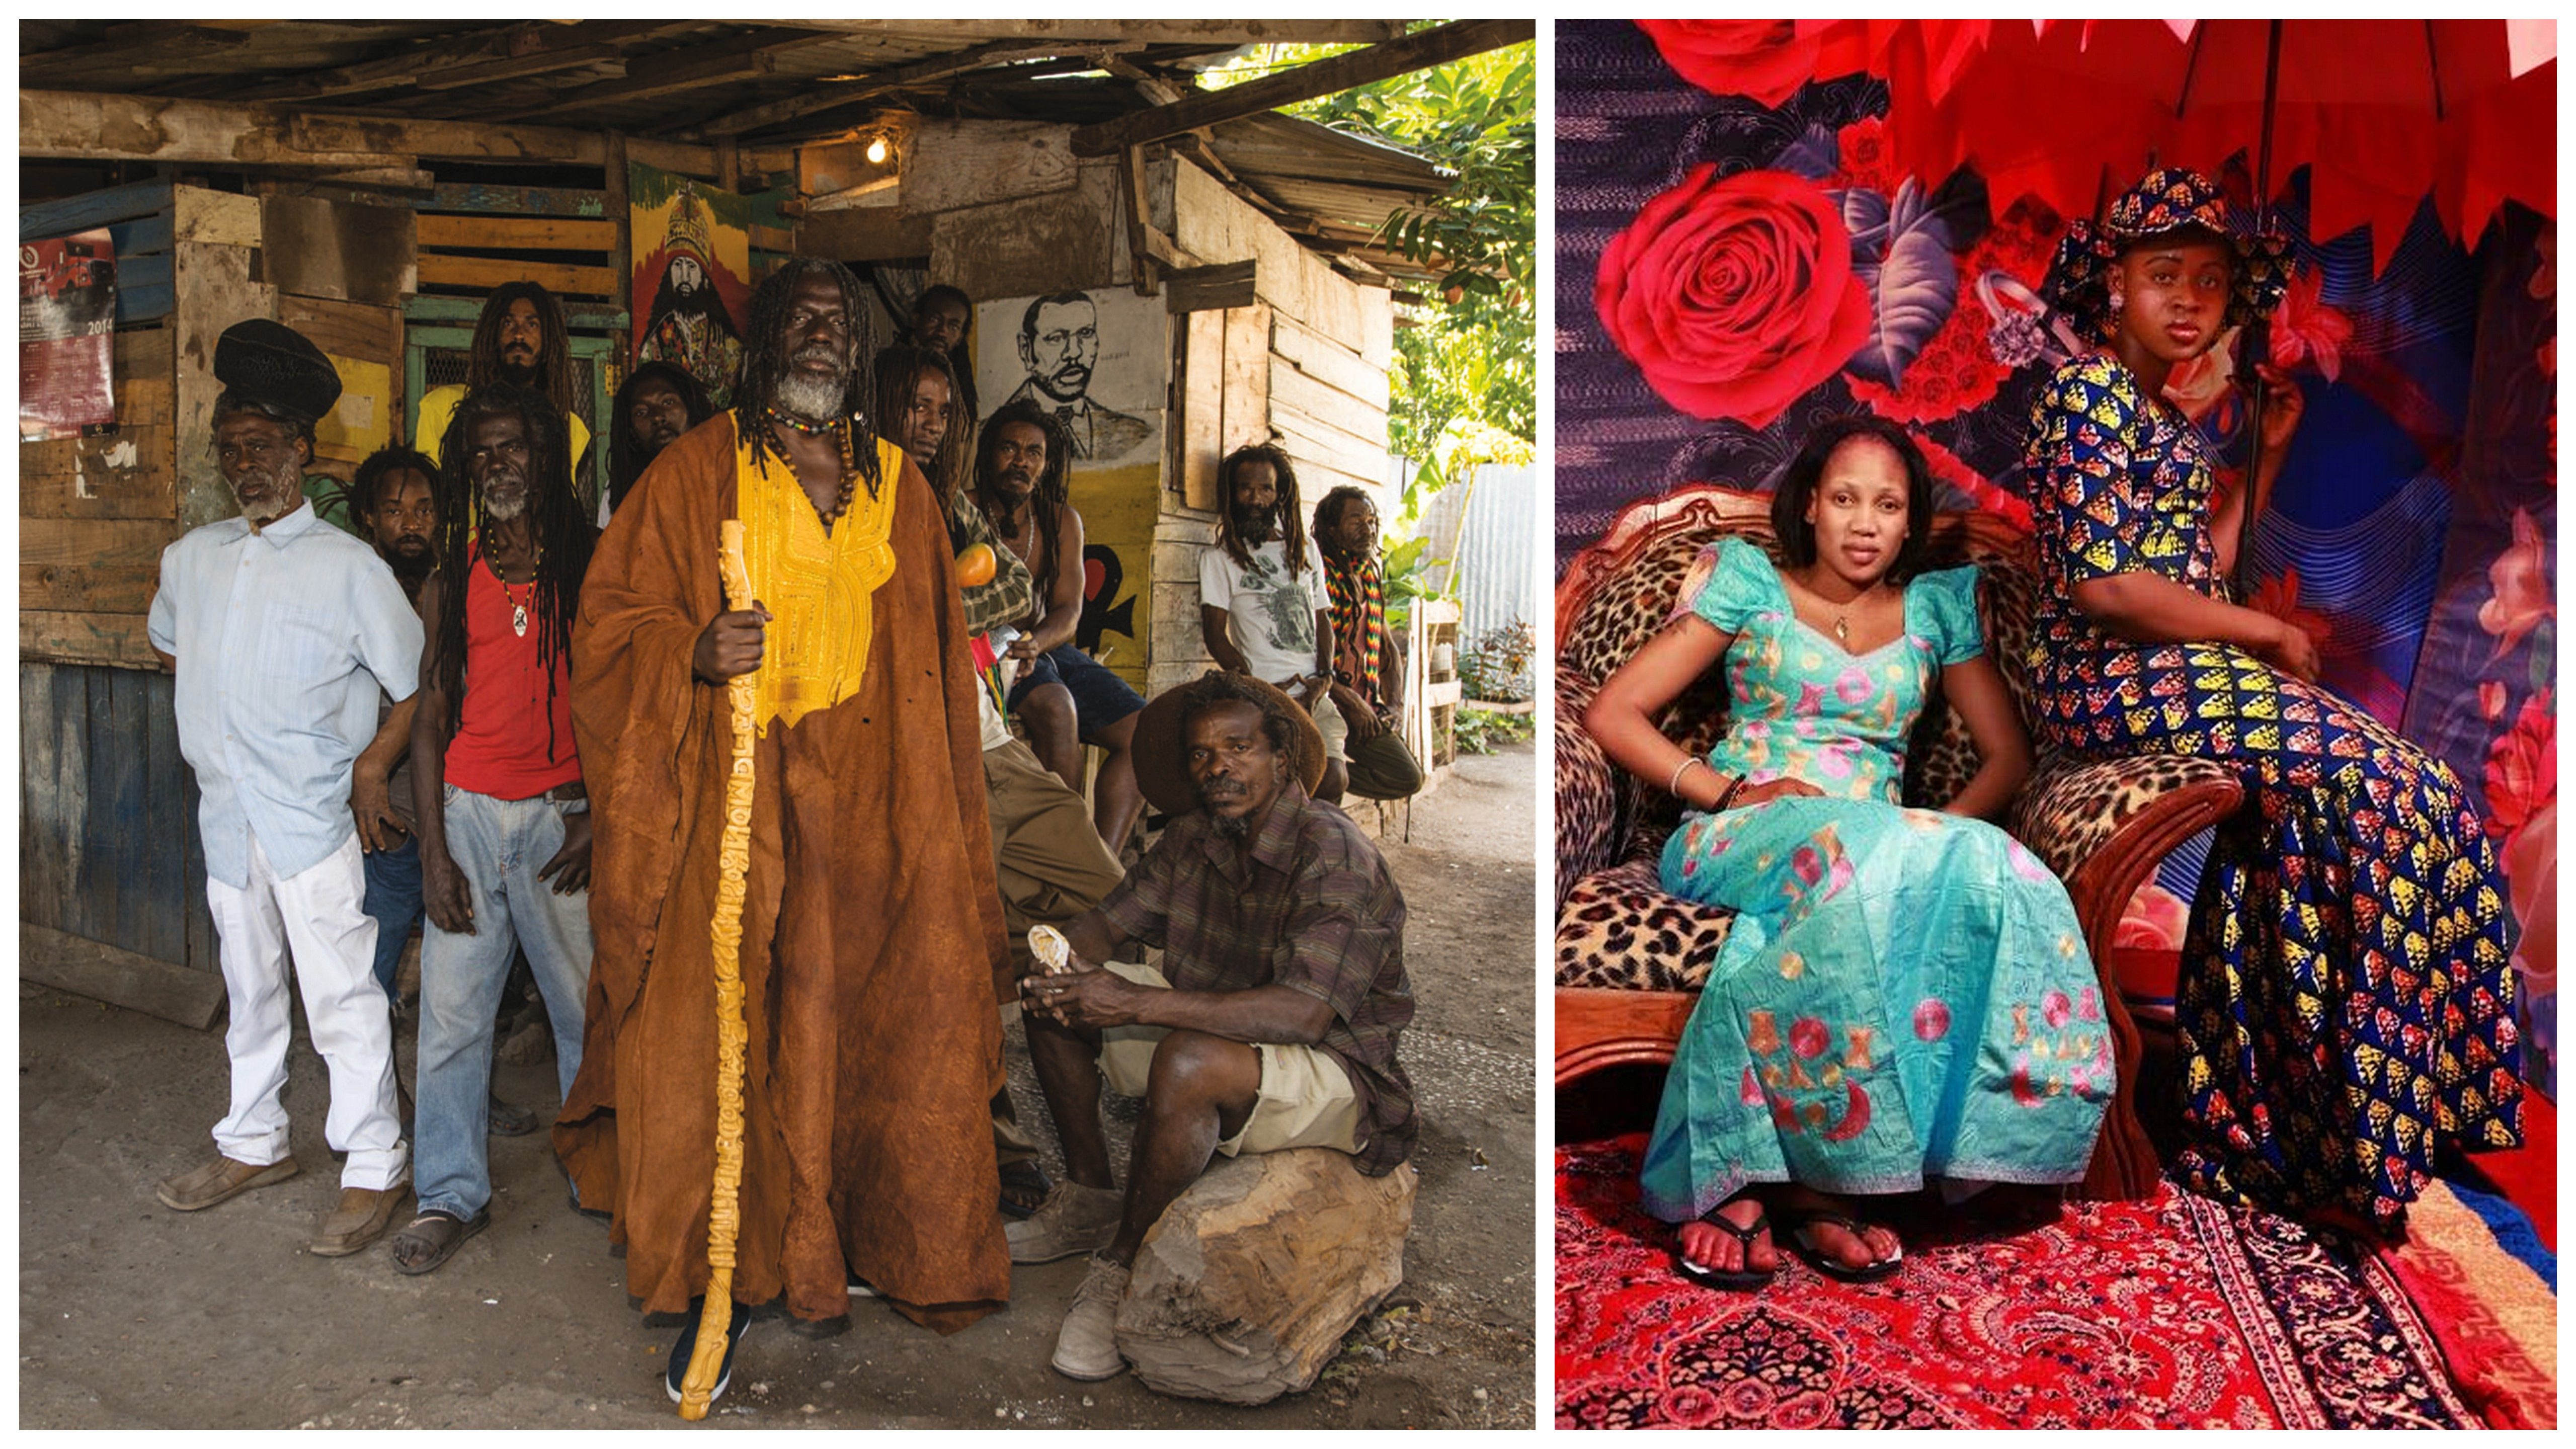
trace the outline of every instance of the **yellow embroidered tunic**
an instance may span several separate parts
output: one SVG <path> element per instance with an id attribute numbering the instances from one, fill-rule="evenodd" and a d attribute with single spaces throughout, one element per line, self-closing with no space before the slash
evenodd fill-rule
<path id="1" fill-rule="evenodd" d="M 792 727 L 807 713 L 830 707 L 857 692 L 863 680 L 872 638 L 872 597 L 896 570 L 891 538 L 904 455 L 897 445 L 881 439 L 877 445 L 879 480 L 873 494 L 864 484 L 854 489 L 849 510 L 827 534 L 816 509 L 791 469 L 774 457 L 764 459 L 756 439 L 736 448 L 738 511 L 746 529 L 746 561 L 754 596 L 773 616 L 766 628 L 762 664 L 756 674 L 755 718 L 764 736 L 773 718 Z"/>

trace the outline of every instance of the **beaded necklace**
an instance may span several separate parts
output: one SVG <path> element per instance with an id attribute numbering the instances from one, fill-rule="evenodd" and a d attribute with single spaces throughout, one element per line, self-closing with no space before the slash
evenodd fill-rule
<path id="1" fill-rule="evenodd" d="M 522 638 L 526 635 L 530 621 L 529 608 L 533 603 L 537 587 L 536 570 L 542 566 L 543 550 L 541 543 L 535 543 L 532 576 L 527 586 L 528 596 L 524 601 L 517 597 L 492 552 L 483 550 L 481 558 L 504 591 L 505 599 L 512 607 L 512 623 L 515 635 Z"/>
<path id="2" fill-rule="evenodd" d="M 853 431 L 847 418 L 836 418 L 827 423 L 815 424 L 772 407 L 766 410 L 769 419 L 803 436 L 814 437 L 829 433 L 836 438 L 841 462 L 841 475 L 836 501 L 830 508 L 818 508 L 818 514 L 826 530 L 850 509 L 859 475 L 854 454 Z M 793 463 L 772 439 L 764 439 L 764 445 L 793 470 Z"/>

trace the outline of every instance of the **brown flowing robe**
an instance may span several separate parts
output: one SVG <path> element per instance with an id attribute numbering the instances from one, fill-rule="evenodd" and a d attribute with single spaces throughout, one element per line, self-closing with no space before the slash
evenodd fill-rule
<path id="1" fill-rule="evenodd" d="M 975 680 L 945 528 L 933 490 L 914 471 L 900 481 L 891 536 L 896 570 L 873 594 L 868 666 L 856 693 L 789 726 L 773 718 L 757 745 L 751 856 L 740 959 L 746 989 L 745 1164 L 734 1298 L 755 1305 L 782 1294 L 796 1317 L 825 1320 L 848 1312 L 844 1262 L 915 1319 L 951 1333 L 1007 1300 L 1010 1267 L 994 1207 L 999 1184 L 987 1104 L 1002 1078 L 993 986 L 1005 947 L 983 793 Z M 669 445 L 600 539 L 584 584 L 573 646 L 574 724 L 594 805 L 593 960 L 582 1063 L 553 1138 L 585 1206 L 612 1212 L 612 1240 L 626 1244 L 629 1288 L 648 1312 L 679 1311 L 704 1290 L 714 1151 L 716 1034 L 711 935 L 730 738 L 724 692 L 693 677 L 695 639 L 724 606 L 718 570 L 719 522 L 736 515 L 735 424 L 723 413 Z"/>

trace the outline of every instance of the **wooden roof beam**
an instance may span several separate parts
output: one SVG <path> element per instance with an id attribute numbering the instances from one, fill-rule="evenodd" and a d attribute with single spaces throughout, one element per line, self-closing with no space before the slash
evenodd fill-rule
<path id="1" fill-rule="evenodd" d="M 136 21 L 112 25 L 100 40 L 21 56 L 21 79 L 33 74 L 91 65 L 138 64 L 153 60 L 228 50 L 243 46 L 250 37 L 244 32 L 176 22 Z"/>
<path id="2" fill-rule="evenodd" d="M 294 111 L 274 105 L 232 105 L 137 95 L 21 90 L 19 152 L 21 159 L 111 160 L 236 168 L 289 167 L 338 171 L 406 166 L 429 160 L 603 166 L 607 143 L 597 131 Z M 718 151 L 709 147 L 632 138 L 626 143 L 630 158 L 667 170 L 704 177 L 718 174 Z"/>
<path id="3" fill-rule="evenodd" d="M 1324 59 L 1223 90 L 1200 93 L 1178 102 L 1074 130 L 1071 143 L 1075 156 L 1110 156 L 1126 148 L 1450 62 L 1534 38 L 1536 22 L 1528 19 L 1455 21 L 1415 35 Z"/>
<path id="4" fill-rule="evenodd" d="M 769 27 L 738 37 L 629 59 L 624 78 L 569 90 L 533 114 L 548 115 L 607 104 L 624 104 L 774 73 L 780 53 L 840 39 L 836 34 L 794 27 Z"/>
<path id="5" fill-rule="evenodd" d="M 1033 45 L 1017 41 L 996 41 L 924 59 L 842 87 L 809 89 L 805 93 L 713 118 L 688 133 L 694 140 L 738 135 L 873 97 L 890 90 L 941 80 L 983 68 L 1023 60 L 1052 58 L 1073 47 L 1055 43 Z"/>
<path id="6" fill-rule="evenodd" d="M 253 101 L 313 100 L 392 89 L 448 89 L 587 64 L 622 54 L 620 47 L 692 28 L 697 22 L 648 21 L 644 22 L 583 22 L 571 25 L 517 23 L 466 31 L 426 44 L 411 44 L 394 54 L 234 93 L 233 99 Z"/>
<path id="7" fill-rule="evenodd" d="M 818 18 L 767 22 L 831 30 L 843 34 L 887 34 L 951 40 L 990 39 L 1030 44 L 1051 41 L 1067 45 L 1089 42 L 1128 42 L 1141 45 L 1204 45 L 1227 49 L 1255 43 L 1345 43 L 1372 44 L 1402 37 L 1402 20 L 1133 20 L 1073 19 L 835 20 Z"/>

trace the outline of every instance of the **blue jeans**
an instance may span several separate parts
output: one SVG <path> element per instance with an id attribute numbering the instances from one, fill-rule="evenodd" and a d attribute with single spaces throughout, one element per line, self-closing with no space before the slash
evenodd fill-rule
<path id="1" fill-rule="evenodd" d="M 366 853 L 363 857 L 365 891 L 362 909 L 378 926 L 372 972 L 391 1003 L 397 999 L 396 980 L 400 958 L 412 929 L 423 917 L 423 900 L 417 839 L 406 835 L 401 845 L 391 850 Z"/>
<path id="2" fill-rule="evenodd" d="M 473 934 L 452 934 L 429 922 L 423 952 L 414 1157 L 415 1188 L 421 1211 L 438 1210 L 471 1219 L 491 1198 L 486 1138 L 495 1015 L 512 963 L 514 942 L 525 951 L 554 1029 L 560 1090 L 567 1092 L 580 1064 L 585 997 L 592 950 L 588 892 L 560 896 L 536 873 L 563 844 L 565 803 L 541 798 L 507 802 L 449 784 L 443 798 L 447 849 L 469 888 Z"/>

